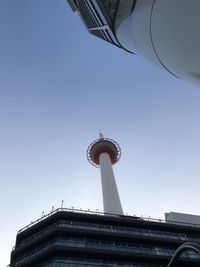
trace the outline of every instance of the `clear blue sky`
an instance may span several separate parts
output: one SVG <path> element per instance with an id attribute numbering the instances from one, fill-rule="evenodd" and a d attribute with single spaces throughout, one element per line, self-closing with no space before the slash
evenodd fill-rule
<path id="1" fill-rule="evenodd" d="M 200 158 L 200 89 L 190 84 L 174 78 L 167 73 L 145 61 L 142 57 L 131 55 L 89 35 L 78 17 L 73 14 L 64 0 L 0 0 L 0 8 L 0 145 L 1 214 L 0 227 L 0 266 L 6 266 L 9 262 L 10 252 L 15 242 L 15 237 L 18 230 L 41 216 L 42 212 L 48 213 L 52 206 L 59 208 L 63 199 L 65 207 L 76 207 L 102 210 L 102 202 L 99 170 L 90 166 L 86 159 L 86 151 L 88 144 L 98 137 L 100 127 L 105 136 L 115 139 L 122 147 L 122 158 L 114 169 L 124 211 L 133 214 L 163 218 L 164 212 L 175 211 L 199 214 Z"/>

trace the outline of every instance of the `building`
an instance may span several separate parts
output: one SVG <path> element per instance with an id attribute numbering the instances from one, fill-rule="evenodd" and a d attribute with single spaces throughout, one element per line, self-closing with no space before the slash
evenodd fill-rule
<path id="1" fill-rule="evenodd" d="M 171 213 L 165 213 L 165 219 L 166 221 L 183 222 L 190 224 L 194 224 L 198 225 L 199 224 L 200 226 L 200 216 L 189 214 L 179 213 L 173 212 L 169 212 Z"/>
<path id="2" fill-rule="evenodd" d="M 121 10 L 123 10 L 123 17 L 128 17 L 133 9 L 135 4 L 136 0 L 130 0 L 125 2 L 117 0 L 100 0 L 102 1 L 96 0 L 66 0 L 74 12 L 76 12 L 80 17 L 87 29 L 91 34 L 108 42 L 118 47 L 130 52 L 124 45 L 123 47 L 123 42 L 117 37 L 115 29 L 116 23 L 118 24 L 118 21 L 121 21 L 121 17 L 122 13 Z"/>
<path id="3" fill-rule="evenodd" d="M 162 267 L 166 266 L 177 248 L 184 242 L 189 241 L 200 243 L 200 225 L 196 225 L 179 222 L 170 222 L 130 216 L 108 214 L 95 212 L 58 209 L 19 231 L 16 240 L 16 244 L 11 254 L 11 260 L 10 267 L 73 267 L 77 266 L 82 267 L 95 267 L 99 266 L 110 267 L 118 266 L 135 267 Z M 200 265 L 200 256 L 193 252 L 188 251 L 183 254 L 179 260 L 180 266 L 196 267 Z"/>
<path id="4" fill-rule="evenodd" d="M 89 33 L 133 54 L 139 54 L 152 63 L 158 65 L 164 70 L 176 77 L 192 82 L 200 86 L 200 77 L 199 73 L 200 65 L 200 56 L 199 54 L 200 40 L 199 30 L 200 26 L 200 18 L 199 14 L 200 4 L 200 0 L 187 1 L 189 0 L 178 0 L 172 1 L 156 0 L 67 0 L 73 11 L 80 16 Z"/>
<path id="5" fill-rule="evenodd" d="M 166 214 L 166 221 L 156 220 L 124 215 L 122 208 L 112 167 L 119 159 L 121 155 L 121 150 L 118 144 L 111 139 L 105 138 L 100 133 L 100 137 L 89 145 L 87 152 L 87 157 L 90 163 L 95 166 L 100 168 L 102 185 L 104 208 L 104 213 L 93 212 L 89 211 L 69 210 L 61 208 L 54 211 L 19 231 L 16 238 L 16 244 L 11 253 L 11 258 L 10 267 L 96 267 L 100 266 L 109 267 L 119 266 L 134 267 L 163 267 L 167 265 L 177 248 L 186 241 L 190 241 L 200 243 L 200 224 L 191 224 L 191 221 L 199 222 L 199 216 L 193 217 L 176 213 L 172 213 Z M 195 252 L 188 250 L 182 254 L 179 262 L 180 266 L 196 267 L 200 265 L 200 256 Z M 176 222 L 176 218 L 180 219 L 184 218 L 184 222 Z"/>

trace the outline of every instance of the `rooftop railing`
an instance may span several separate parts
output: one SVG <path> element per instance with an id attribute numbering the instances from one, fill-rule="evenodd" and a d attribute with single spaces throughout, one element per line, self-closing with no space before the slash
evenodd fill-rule
<path id="1" fill-rule="evenodd" d="M 45 215 L 42 215 L 41 218 L 38 219 L 32 222 L 18 231 L 18 235 L 19 234 L 28 229 L 32 227 L 38 223 L 45 220 L 54 214 L 55 214 L 62 211 L 63 212 L 72 212 L 76 213 L 89 214 L 99 216 L 106 216 L 118 218 L 122 218 L 126 217 L 130 219 L 141 221 L 155 222 L 171 224 L 185 226 L 189 226 L 197 228 L 200 228 L 200 224 L 196 224 L 183 222 L 167 221 L 163 219 L 156 219 L 151 217 L 147 217 L 131 215 L 127 214 L 125 215 L 121 215 L 109 213 L 106 213 L 98 211 L 93 211 L 89 209 L 87 210 L 83 209 L 71 208 L 65 208 L 61 207 L 54 210 Z"/>

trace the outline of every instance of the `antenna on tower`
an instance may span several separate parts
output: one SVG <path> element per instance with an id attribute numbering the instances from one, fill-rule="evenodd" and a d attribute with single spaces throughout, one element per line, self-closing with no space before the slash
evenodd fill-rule
<path id="1" fill-rule="evenodd" d="M 100 128 L 99 135 L 99 139 L 104 139 L 104 137 L 101 131 L 101 130 Z"/>

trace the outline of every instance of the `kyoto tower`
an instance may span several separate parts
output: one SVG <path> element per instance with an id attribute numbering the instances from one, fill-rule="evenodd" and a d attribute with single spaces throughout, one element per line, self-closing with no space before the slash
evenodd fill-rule
<path id="1" fill-rule="evenodd" d="M 119 196 L 115 179 L 112 165 L 113 165 L 120 159 L 121 155 L 121 150 L 119 146 L 116 142 L 111 139 L 105 138 L 100 132 L 99 138 L 90 144 L 87 151 L 87 159 L 92 165 L 96 167 L 100 167 L 103 198 L 104 213 L 120 214 L 123 215 L 123 212 Z"/>

